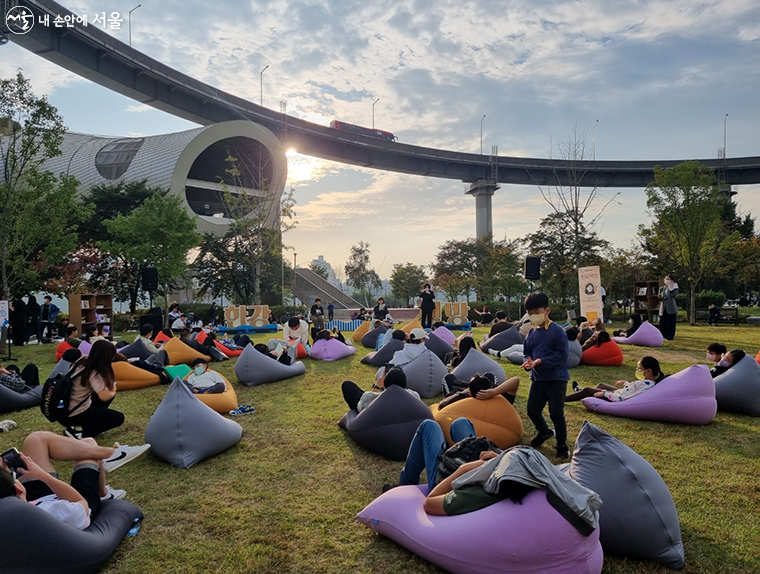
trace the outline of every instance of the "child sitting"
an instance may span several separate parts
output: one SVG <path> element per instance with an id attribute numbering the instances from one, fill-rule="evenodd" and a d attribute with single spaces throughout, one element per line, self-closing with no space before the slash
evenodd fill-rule
<path id="1" fill-rule="evenodd" d="M 595 397 L 612 402 L 619 402 L 627 400 L 652 388 L 666 377 L 661 370 L 658 360 L 650 356 L 645 356 L 639 362 L 637 368 L 637 381 L 629 382 L 621 380 L 612 385 L 601 383 L 595 387 L 581 388 L 575 380 L 572 384 L 573 393 L 565 397 L 565 402 L 579 401 L 584 398 Z"/>
<path id="2" fill-rule="evenodd" d="M 225 381 L 221 375 L 215 371 L 208 370 L 208 365 L 206 360 L 202 358 L 195 358 L 190 365 L 193 371 L 187 378 L 185 382 L 190 389 L 194 394 L 214 394 L 223 393 L 226 389 L 226 385 Z"/>

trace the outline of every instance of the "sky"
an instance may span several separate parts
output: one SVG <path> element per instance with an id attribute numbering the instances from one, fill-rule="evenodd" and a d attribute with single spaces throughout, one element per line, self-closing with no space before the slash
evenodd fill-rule
<path id="1" fill-rule="evenodd" d="M 577 134 L 598 160 L 714 159 L 723 145 L 725 119 L 728 157 L 760 156 L 760 4 L 755 0 L 650 1 L 440 0 L 434 4 L 420 0 L 365 2 L 353 0 L 306 1 L 272 0 L 253 2 L 218 0 L 213 3 L 180 0 L 144 1 L 132 16 L 132 47 L 172 67 L 223 90 L 256 102 L 263 91 L 263 105 L 278 110 L 284 99 L 289 114 L 327 126 L 333 118 L 371 127 L 373 101 L 375 127 L 393 132 L 404 143 L 475 153 L 484 152 L 496 144 L 500 155 L 547 158 L 559 156 L 559 147 Z M 364 169 L 304 156 L 289 151 L 289 184 L 294 185 L 298 225 L 284 239 L 301 264 L 322 255 L 335 268 L 343 268 L 353 244 L 369 242 L 373 267 L 386 279 L 396 263 L 430 264 L 443 242 L 475 235 L 475 203 L 461 182 Z M 198 126 L 114 93 L 66 71 L 10 43 L 0 47 L 0 77 L 9 77 L 20 66 L 38 94 L 47 94 L 71 131 L 116 136 L 152 135 L 191 129 Z M 550 209 L 535 186 L 503 185 L 493 198 L 493 227 L 496 238 L 519 239 L 535 231 Z M 609 204 L 595 230 L 617 247 L 631 248 L 639 224 L 649 222 L 643 188 L 602 189 L 594 213 Z M 125 17 L 121 29 L 105 31 L 126 42 L 128 38 L 127 12 L 138 3 L 68 0 L 61 3 L 79 15 L 118 11 Z M 760 214 L 760 185 L 738 187 L 736 200 L 742 213 Z"/>

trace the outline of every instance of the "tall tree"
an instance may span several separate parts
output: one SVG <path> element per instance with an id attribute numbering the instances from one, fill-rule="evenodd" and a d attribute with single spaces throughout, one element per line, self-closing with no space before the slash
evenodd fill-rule
<path id="1" fill-rule="evenodd" d="M 394 296 L 403 301 L 405 306 L 410 306 L 411 299 L 417 296 L 421 290 L 422 285 L 427 281 L 427 274 L 422 266 L 407 263 L 403 265 L 399 264 L 395 264 L 390 279 L 390 281 Z"/>
<path id="2" fill-rule="evenodd" d="M 349 258 L 344 268 L 348 285 L 356 289 L 360 297 L 364 297 L 365 305 L 369 306 L 369 301 L 373 294 L 381 285 L 381 281 L 376 271 L 371 267 L 370 260 L 370 244 L 360 240 L 359 244 L 351 247 Z"/>
<path id="3" fill-rule="evenodd" d="M 724 235 L 721 219 L 722 202 L 726 199 L 720 194 L 720 186 L 712 169 L 695 161 L 686 161 L 668 170 L 655 165 L 655 179 L 646 187 L 647 205 L 654 222 L 650 227 L 640 226 L 640 234 L 648 249 L 656 256 L 669 262 L 672 267 L 671 272 L 681 284 L 686 283 L 690 296 L 690 323 L 695 324 L 696 294 L 698 286 L 707 273 L 739 237 L 738 230 L 729 236 Z"/>
<path id="4" fill-rule="evenodd" d="M 308 268 L 317 275 L 326 281 L 329 279 L 329 274 L 328 270 L 325 266 L 318 263 L 310 262 Z"/>

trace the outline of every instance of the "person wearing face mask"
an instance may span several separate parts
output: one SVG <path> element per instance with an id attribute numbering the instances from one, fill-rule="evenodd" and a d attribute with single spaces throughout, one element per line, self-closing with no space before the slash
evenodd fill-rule
<path id="1" fill-rule="evenodd" d="M 601 398 L 611 402 L 619 402 L 627 400 L 652 388 L 666 377 L 662 372 L 657 358 L 645 356 L 638 362 L 636 374 L 636 381 L 630 382 L 621 380 L 612 385 L 601 383 L 594 387 L 581 388 L 575 380 L 572 385 L 573 393 L 565 397 L 565 402 L 572 402 L 591 397 Z"/>
<path id="2" fill-rule="evenodd" d="M 223 393 L 226 389 L 226 384 L 222 376 L 215 371 L 208 370 L 208 365 L 206 360 L 202 358 L 195 358 L 191 364 L 192 372 L 185 381 L 187 385 L 194 394 L 214 394 Z"/>
<path id="3" fill-rule="evenodd" d="M 632 313 L 629 318 L 629 328 L 626 330 L 619 330 L 613 331 L 613 336 L 624 337 L 631 337 L 638 329 L 642 323 L 642 319 L 640 313 Z"/>
<path id="4" fill-rule="evenodd" d="M 524 305 L 533 327 L 525 340 L 523 348 L 524 362 L 521 366 L 531 372 L 531 384 L 526 412 L 536 428 L 537 434 L 531 442 L 532 448 L 538 448 L 549 439 L 556 435 L 556 456 L 560 459 L 567 459 L 569 455 L 566 439 L 567 431 L 564 413 L 564 400 L 569 377 L 568 364 L 569 345 L 567 336 L 561 327 L 549 319 L 550 310 L 548 297 L 545 293 L 537 292 L 527 296 Z M 549 413 L 555 429 L 549 428 L 542 412 L 548 402 Z"/>
<path id="5" fill-rule="evenodd" d="M 658 297 L 661 301 L 659 310 L 660 322 L 660 330 L 665 340 L 674 340 L 676 329 L 676 321 L 678 310 L 676 300 L 679 290 L 678 284 L 673 279 L 671 275 L 666 275 L 664 279 L 665 285 L 659 289 Z"/>

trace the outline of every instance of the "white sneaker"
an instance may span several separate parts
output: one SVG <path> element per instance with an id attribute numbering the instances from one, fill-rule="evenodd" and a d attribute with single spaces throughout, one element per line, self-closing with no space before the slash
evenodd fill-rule
<path id="1" fill-rule="evenodd" d="M 8 432 L 16 428 L 17 427 L 17 423 L 15 421 L 11 420 L 3 420 L 0 424 L 0 432 Z"/>
<path id="2" fill-rule="evenodd" d="M 126 496 L 126 491 L 122 489 L 115 489 L 108 485 L 106 486 L 107 492 L 106 496 L 101 497 L 101 501 L 116 500 L 122 499 Z"/>
<path id="3" fill-rule="evenodd" d="M 146 444 L 139 446 L 135 446 L 131 447 L 126 445 L 121 445 L 117 442 L 114 446 L 115 449 L 113 455 L 108 460 L 104 460 L 102 465 L 105 472 L 111 472 L 122 466 L 128 462 L 141 455 L 150 449 L 150 444 Z"/>
<path id="4" fill-rule="evenodd" d="M 493 349 L 489 349 L 488 352 L 490 354 L 494 356 L 499 357 L 499 351 L 497 351 Z"/>

